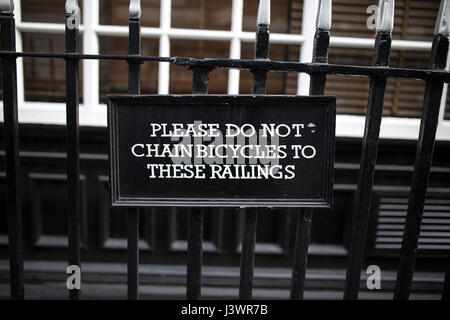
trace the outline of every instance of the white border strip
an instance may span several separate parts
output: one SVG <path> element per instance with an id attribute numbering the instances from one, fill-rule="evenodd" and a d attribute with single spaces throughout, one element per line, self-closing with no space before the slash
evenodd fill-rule
<path id="1" fill-rule="evenodd" d="M 20 123 L 35 124 L 61 125 L 65 125 L 66 121 L 65 107 L 65 103 L 53 103 L 27 102 L 19 108 L 19 117 Z M 380 134 L 380 139 L 417 140 L 420 124 L 420 119 L 407 118 L 383 117 Z M 365 117 L 361 116 L 345 115 L 337 115 L 336 128 L 336 137 L 360 138 L 363 136 L 365 121 Z M 95 127 L 106 127 L 107 123 L 106 104 L 101 104 L 95 109 L 86 108 L 80 104 L 80 123 L 82 126 Z M 450 141 L 450 120 L 443 120 L 437 131 L 436 140 L 441 141 Z M 0 121 L 3 122 L 3 107 L 1 104 L 0 109 Z"/>

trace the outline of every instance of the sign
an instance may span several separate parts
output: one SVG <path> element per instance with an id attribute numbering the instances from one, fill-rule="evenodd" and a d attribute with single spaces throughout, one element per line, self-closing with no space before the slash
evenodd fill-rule
<path id="1" fill-rule="evenodd" d="M 331 207 L 332 199 L 336 97 L 195 95 L 151 96 L 110 95 L 108 110 L 108 122 L 110 137 L 110 173 L 112 206 L 147 206 L 226 207 Z"/>

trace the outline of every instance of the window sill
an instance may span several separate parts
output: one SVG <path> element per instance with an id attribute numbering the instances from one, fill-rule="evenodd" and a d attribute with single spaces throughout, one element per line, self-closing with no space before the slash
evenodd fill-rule
<path id="1" fill-rule="evenodd" d="M 20 123 L 35 124 L 60 125 L 66 125 L 65 103 L 50 103 L 28 102 L 20 104 L 19 113 L 19 119 Z M 381 128 L 380 139 L 413 140 L 417 140 L 420 126 L 420 119 L 416 118 L 407 118 L 383 117 Z M 362 138 L 364 132 L 365 120 L 365 116 L 347 115 L 337 115 L 336 130 L 336 137 L 345 138 Z M 107 127 L 106 105 L 102 104 L 91 108 L 80 105 L 80 126 L 95 127 Z M 450 120 L 443 120 L 439 125 L 436 136 L 436 141 L 450 141 Z M 0 102 L 0 122 L 3 122 L 3 107 Z"/>

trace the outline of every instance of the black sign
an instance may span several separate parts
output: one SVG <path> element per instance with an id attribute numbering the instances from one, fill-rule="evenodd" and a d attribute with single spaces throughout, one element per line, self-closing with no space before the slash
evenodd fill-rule
<path id="1" fill-rule="evenodd" d="M 143 96 L 109 95 L 108 122 L 110 135 L 111 193 L 113 206 L 121 206 L 252 207 L 330 207 L 332 200 L 335 124 L 335 97 L 265 96 L 229 96 L 207 95 Z"/>

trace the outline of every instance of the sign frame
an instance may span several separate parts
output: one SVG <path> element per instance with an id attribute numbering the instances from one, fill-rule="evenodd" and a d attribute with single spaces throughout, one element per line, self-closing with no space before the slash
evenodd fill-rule
<path id="1" fill-rule="evenodd" d="M 112 207 L 212 207 L 257 208 L 332 208 L 333 200 L 334 168 L 335 144 L 336 96 L 299 96 L 277 95 L 199 95 L 195 94 L 187 95 L 125 95 L 108 95 L 108 116 L 110 180 L 110 198 Z M 327 133 L 326 154 L 326 162 L 324 176 L 326 180 L 323 184 L 322 192 L 323 196 L 316 199 L 269 199 L 265 200 L 240 198 L 186 198 L 182 197 L 166 198 L 154 198 L 124 197 L 120 195 L 119 166 L 119 152 L 118 111 L 120 107 L 127 106 L 148 104 L 161 105 L 181 105 L 185 106 L 203 104 L 219 105 L 224 104 L 235 104 L 260 105 L 266 103 L 291 104 L 294 100 L 298 102 L 300 109 L 302 104 L 309 103 L 326 109 L 326 129 Z"/>

